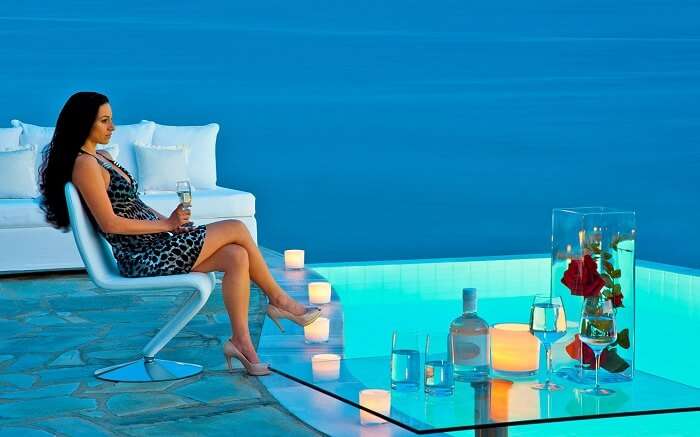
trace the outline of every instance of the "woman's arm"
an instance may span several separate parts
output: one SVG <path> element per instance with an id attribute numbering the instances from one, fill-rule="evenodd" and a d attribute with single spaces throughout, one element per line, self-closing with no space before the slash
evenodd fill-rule
<path id="1" fill-rule="evenodd" d="M 101 230 L 106 233 L 115 234 L 136 235 L 172 231 L 188 221 L 187 215 L 180 206 L 173 213 L 170 218 L 163 218 L 154 221 L 131 219 L 118 216 L 113 211 L 107 192 L 107 182 L 102 174 L 100 165 L 92 158 L 84 156 L 79 156 L 75 163 L 72 180 L 78 189 Z"/>

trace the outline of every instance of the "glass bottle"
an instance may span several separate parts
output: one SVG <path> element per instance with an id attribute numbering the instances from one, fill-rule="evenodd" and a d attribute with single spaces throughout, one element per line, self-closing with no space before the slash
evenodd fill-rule
<path id="1" fill-rule="evenodd" d="M 455 379 L 462 381 L 476 381 L 488 379 L 490 363 L 490 344 L 489 327 L 487 323 L 477 315 L 477 293 L 475 288 L 464 288 L 463 293 L 463 314 L 452 322 L 450 328 L 453 343 L 453 353 L 452 357 Z"/>

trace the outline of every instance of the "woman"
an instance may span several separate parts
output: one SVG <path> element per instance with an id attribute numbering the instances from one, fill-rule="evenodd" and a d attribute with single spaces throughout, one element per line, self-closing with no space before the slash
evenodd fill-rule
<path id="1" fill-rule="evenodd" d="M 107 144 L 115 128 L 107 96 L 93 92 L 79 92 L 70 97 L 59 114 L 52 140 L 43 155 L 40 188 L 43 195 L 42 206 L 48 222 L 57 228 L 68 231 L 69 223 L 64 188 L 65 183 L 72 181 L 79 191 L 92 216 L 94 223 L 110 244 L 122 275 L 132 277 L 165 275 L 195 272 L 224 271 L 222 286 L 224 304 L 229 315 L 233 335 L 224 345 L 224 353 L 230 369 L 232 356 L 239 360 L 250 374 L 263 375 L 270 373 L 266 363 L 261 363 L 253 346 L 248 327 L 248 310 L 251 279 L 257 283 L 269 299 L 268 315 L 275 320 L 285 318 L 305 327 L 320 315 L 320 308 L 306 308 L 288 296 L 274 280 L 260 252 L 244 224 L 236 220 L 226 220 L 196 227 L 189 226 L 190 213 L 180 205 L 167 217 L 147 206 L 137 196 L 137 181 L 105 152 L 96 150 L 98 144 Z"/>

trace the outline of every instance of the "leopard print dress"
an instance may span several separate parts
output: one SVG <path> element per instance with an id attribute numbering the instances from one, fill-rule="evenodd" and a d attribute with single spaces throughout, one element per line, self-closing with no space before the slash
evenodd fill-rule
<path id="1" fill-rule="evenodd" d="M 206 225 L 200 225 L 179 233 L 165 232 L 136 235 L 112 234 L 102 233 L 112 247 L 121 275 L 128 277 L 158 276 L 189 273 L 201 252 L 206 234 Z M 138 197 L 138 183 L 129 172 L 116 162 L 106 162 L 96 157 L 97 161 L 110 173 L 110 180 L 107 192 L 115 214 L 124 218 L 144 220 L 156 220 L 160 218 Z M 114 169 L 114 165 L 123 171 L 133 183 L 129 182 L 124 176 Z"/>

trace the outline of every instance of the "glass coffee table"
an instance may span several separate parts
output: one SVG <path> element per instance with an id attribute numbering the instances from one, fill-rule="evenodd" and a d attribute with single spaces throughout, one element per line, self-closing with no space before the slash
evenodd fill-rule
<path id="1" fill-rule="evenodd" d="M 566 380 L 557 381 L 564 385 L 564 390 L 551 392 L 531 389 L 536 379 L 491 379 L 479 382 L 456 382 L 454 395 L 439 397 L 426 395 L 421 388 L 412 392 L 391 391 L 389 379 L 390 356 L 341 359 L 338 367 L 333 368 L 331 362 L 321 367 L 310 362 L 294 360 L 277 360 L 270 365 L 274 372 L 417 434 L 426 434 L 468 430 L 475 430 L 478 435 L 506 435 L 508 427 L 517 425 L 671 413 L 700 411 L 700 389 L 695 388 L 637 370 L 633 381 L 614 384 L 615 394 L 607 397 L 595 397 L 580 392 L 585 386 Z M 359 405 L 359 393 L 365 389 L 379 389 L 389 391 L 391 398 L 391 407 L 387 414 L 377 407 Z"/>

